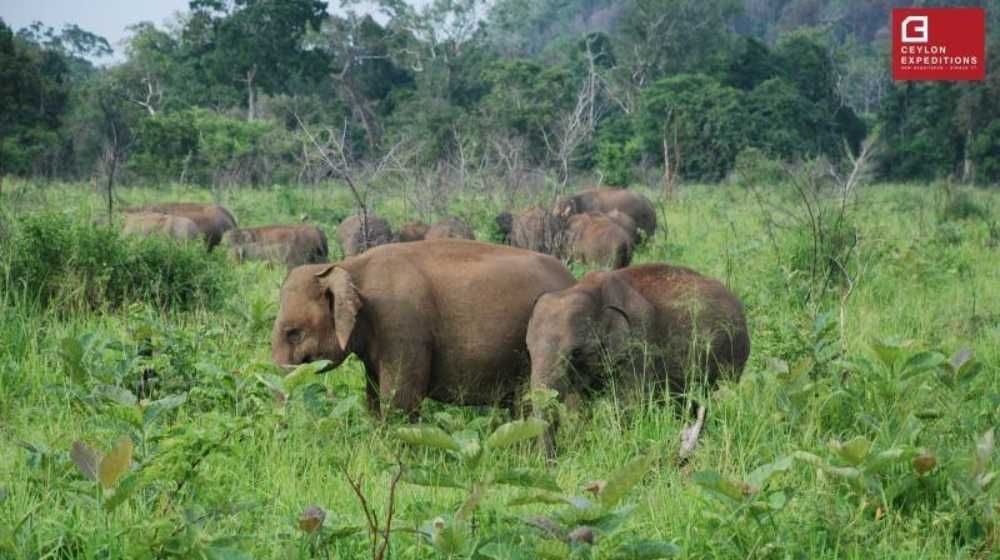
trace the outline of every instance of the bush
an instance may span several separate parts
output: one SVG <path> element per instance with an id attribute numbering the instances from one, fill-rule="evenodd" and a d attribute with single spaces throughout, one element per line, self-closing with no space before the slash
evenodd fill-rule
<path id="1" fill-rule="evenodd" d="M 948 192 L 946 201 L 942 210 L 941 218 L 946 221 L 967 220 L 981 220 L 987 223 L 992 215 L 989 209 L 975 200 L 971 193 L 965 190 L 957 190 L 959 191 Z"/>
<path id="2" fill-rule="evenodd" d="M 119 307 L 136 300 L 162 307 L 188 308 L 200 305 L 215 306 L 222 302 L 228 275 L 222 252 L 207 253 L 201 243 L 180 244 L 169 239 L 125 237 L 115 228 L 91 224 L 72 216 L 56 213 L 24 215 L 9 220 L 8 237 L 0 247 L 0 292 L 20 295 L 43 306 L 70 309 Z"/>

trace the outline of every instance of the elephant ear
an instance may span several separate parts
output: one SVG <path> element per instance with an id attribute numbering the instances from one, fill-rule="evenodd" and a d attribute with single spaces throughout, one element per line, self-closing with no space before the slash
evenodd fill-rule
<path id="1" fill-rule="evenodd" d="M 603 306 L 602 314 L 608 328 L 613 332 L 617 333 L 644 328 L 652 320 L 653 308 L 647 299 L 640 294 L 624 279 L 618 274 L 611 272 L 604 272 L 605 277 L 602 283 L 601 298 Z"/>
<path id="2" fill-rule="evenodd" d="M 346 269 L 336 266 L 331 266 L 316 274 L 333 295 L 333 317 L 337 341 L 342 350 L 346 351 L 349 340 L 356 323 L 358 314 L 362 307 L 362 300 L 350 274 Z"/>

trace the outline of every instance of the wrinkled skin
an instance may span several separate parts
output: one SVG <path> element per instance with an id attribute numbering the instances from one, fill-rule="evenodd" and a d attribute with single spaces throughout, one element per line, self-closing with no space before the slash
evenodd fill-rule
<path id="1" fill-rule="evenodd" d="M 358 255 L 371 248 L 393 242 L 393 235 L 390 225 L 383 219 L 370 213 L 367 218 L 367 244 L 365 241 L 362 218 L 358 215 L 351 216 L 340 223 L 337 229 L 337 237 L 345 257 Z"/>
<path id="2" fill-rule="evenodd" d="M 563 240 L 566 224 L 565 219 L 553 213 L 538 207 L 533 207 L 517 213 L 504 212 L 496 217 L 496 222 L 511 246 L 551 255 L 558 255 L 562 252 Z"/>
<path id="3" fill-rule="evenodd" d="M 196 224 L 191 220 L 185 217 L 151 212 L 137 212 L 126 214 L 125 219 L 124 231 L 128 234 L 145 236 L 156 235 L 162 235 L 180 241 L 194 241 L 202 234 Z"/>
<path id="4" fill-rule="evenodd" d="M 631 218 L 648 239 L 655 233 L 657 222 L 655 209 L 651 201 L 641 194 L 624 189 L 606 188 L 591 188 L 575 194 L 562 197 L 557 201 L 554 210 L 556 214 L 567 217 L 576 214 L 591 212 L 601 212 L 608 213 L 613 210 L 617 210 Z"/>
<path id="5" fill-rule="evenodd" d="M 236 229 L 226 232 L 223 241 L 237 260 L 241 262 L 247 260 L 266 260 L 296 266 L 303 264 L 326 262 L 328 257 L 328 245 L 326 236 L 318 227 L 307 225 L 277 225 L 261 227 Z"/>
<path id="6" fill-rule="evenodd" d="M 474 233 L 469 226 L 457 218 L 448 217 L 432 225 L 428 225 L 422 222 L 412 222 L 403 226 L 398 233 L 397 238 L 398 242 L 409 242 L 423 240 L 446 239 L 460 239 L 475 240 Z"/>
<path id="7" fill-rule="evenodd" d="M 184 217 L 194 222 L 205 239 L 207 247 L 211 250 L 220 243 L 225 232 L 237 228 L 237 222 L 231 213 L 221 205 L 192 203 L 164 203 L 148 205 L 140 208 L 125 210 L 126 214 L 152 212 Z"/>
<path id="8" fill-rule="evenodd" d="M 600 389 L 612 381 L 625 388 L 664 387 L 676 396 L 684 393 L 695 378 L 712 386 L 723 376 L 739 377 L 749 355 L 750 342 L 742 303 L 719 282 L 686 268 L 662 264 L 647 264 L 606 272 L 594 272 L 583 277 L 574 287 L 544 295 L 536 302 L 527 330 L 527 345 L 531 359 L 531 385 L 533 389 L 553 389 L 571 402 L 587 391 Z M 555 457 L 552 430 L 542 439 L 549 458 Z M 610 359 L 616 378 L 609 379 L 604 364 Z"/>
<path id="9" fill-rule="evenodd" d="M 572 260 L 614 269 L 626 267 L 630 263 L 633 252 L 633 237 L 620 224 L 603 213 L 594 212 L 573 215 L 569 220 L 565 238 L 565 257 Z"/>
<path id="10" fill-rule="evenodd" d="M 272 331 L 272 359 L 276 364 L 288 366 L 327 358 L 336 368 L 350 353 L 359 356 L 366 370 L 368 402 L 373 413 L 388 405 L 414 415 L 424 397 L 455 404 L 494 404 L 509 401 L 528 376 L 526 329 L 535 299 L 544 292 L 562 290 L 575 282 L 566 268 L 554 258 L 514 248 L 462 240 L 434 240 L 384 245 L 334 264 L 301 266 L 291 270 L 281 290 L 280 310 Z"/>

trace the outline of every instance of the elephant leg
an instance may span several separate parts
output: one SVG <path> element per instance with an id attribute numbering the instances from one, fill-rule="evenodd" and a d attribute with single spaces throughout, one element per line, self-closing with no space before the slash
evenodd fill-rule
<path id="1" fill-rule="evenodd" d="M 427 346 L 419 343 L 398 343 L 388 350 L 380 361 L 379 376 L 381 402 L 407 414 L 414 421 L 419 413 L 419 407 L 428 390 L 430 378 L 431 362 L 431 351 Z"/>

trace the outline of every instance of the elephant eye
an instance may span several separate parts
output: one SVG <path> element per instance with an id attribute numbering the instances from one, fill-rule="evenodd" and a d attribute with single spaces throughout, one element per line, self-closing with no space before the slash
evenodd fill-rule
<path id="1" fill-rule="evenodd" d="M 294 344 L 298 344 L 302 342 L 304 336 L 302 330 L 295 328 L 289 329 L 286 333 L 286 338 L 289 343 Z"/>

